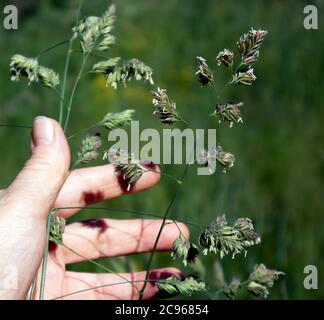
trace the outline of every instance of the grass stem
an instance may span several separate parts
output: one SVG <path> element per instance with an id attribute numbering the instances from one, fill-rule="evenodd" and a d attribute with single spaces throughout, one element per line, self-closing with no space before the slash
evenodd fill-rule
<path id="1" fill-rule="evenodd" d="M 51 224 L 51 220 L 52 216 L 55 211 L 53 208 L 49 213 L 48 215 L 46 227 L 46 239 L 45 248 L 42 265 L 42 270 L 40 287 L 39 300 L 44 300 L 45 285 L 46 279 L 47 262 L 48 258 L 49 239 Z"/>
<path id="2" fill-rule="evenodd" d="M 95 207 L 90 206 L 88 207 L 76 207 L 73 206 L 69 207 L 64 207 L 56 208 L 56 210 L 73 210 L 77 209 L 88 210 L 98 210 L 114 212 L 120 212 L 136 214 L 136 215 L 150 217 L 155 218 L 159 218 L 159 219 L 163 218 L 163 215 L 159 215 L 151 213 L 147 213 L 134 210 L 130 209 L 115 208 Z M 190 225 L 199 228 L 206 228 L 210 225 L 206 225 L 180 219 L 176 219 L 178 220 L 176 221 L 172 218 L 168 218 L 174 222 L 182 223 Z"/>
<path id="3" fill-rule="evenodd" d="M 69 40 L 66 40 L 62 41 L 40 52 L 37 56 L 38 59 L 41 55 L 42 55 L 60 46 L 69 42 Z"/>
<path id="4" fill-rule="evenodd" d="M 64 132 L 66 132 L 69 122 L 71 114 L 73 101 L 77 87 L 82 76 L 84 69 L 86 65 L 87 60 L 89 56 L 89 54 L 88 53 L 83 55 L 83 59 L 82 64 L 80 70 L 73 87 L 68 106 L 67 114 L 64 126 Z"/>
<path id="5" fill-rule="evenodd" d="M 151 253 L 146 267 L 146 273 L 145 280 L 147 281 L 149 277 L 149 274 L 152 262 L 156 252 L 157 246 L 161 236 L 164 227 L 170 210 L 172 207 L 177 197 L 180 192 L 182 184 L 182 181 L 185 177 L 187 173 L 189 166 L 187 163 L 181 180 L 181 184 L 179 184 L 172 199 L 171 200 L 167 208 L 163 217 L 162 222 Z M 140 292 L 139 299 L 139 300 L 143 300 L 144 291 L 147 285 L 147 282 L 145 282 Z"/>
<path id="6" fill-rule="evenodd" d="M 126 281 L 126 282 L 131 284 L 131 280 L 129 280 L 123 276 L 119 273 L 115 272 L 112 270 L 97 262 L 82 255 L 78 253 L 74 250 L 71 248 L 67 246 L 63 243 L 57 243 L 62 246 L 66 249 L 78 256 L 87 261 L 106 271 L 111 273 L 117 276 Z M 138 288 L 136 287 L 135 288 L 138 292 Z"/>
<path id="7" fill-rule="evenodd" d="M 73 134 L 68 137 L 67 136 L 67 140 L 69 140 L 75 137 L 80 134 L 88 131 L 98 126 L 99 124 L 100 126 L 100 123 L 96 123 L 96 124 L 90 126 L 77 132 Z"/>
<path id="8" fill-rule="evenodd" d="M 70 63 L 73 45 L 74 39 L 74 34 L 69 41 L 69 45 L 68 50 L 66 57 L 64 72 L 63 79 L 62 90 L 61 95 L 60 108 L 59 123 L 63 126 L 64 108 L 65 95 L 67 83 L 67 77 Z M 79 22 L 81 10 L 83 2 L 83 0 L 80 0 L 77 12 L 75 25 L 77 26 Z"/>
<path id="9" fill-rule="evenodd" d="M 65 64 L 63 79 L 61 95 L 60 106 L 59 122 L 62 126 L 63 123 L 64 111 L 65 91 L 66 92 L 67 79 L 68 71 L 70 63 L 70 59 L 73 45 L 73 36 L 69 41 L 69 45 L 67 54 Z"/>
<path id="10" fill-rule="evenodd" d="M 30 294 L 29 292 L 28 300 L 33 300 L 34 296 L 35 288 L 36 288 L 37 278 L 37 271 L 36 273 L 33 280 L 32 285 L 30 289 Z"/>
<path id="11" fill-rule="evenodd" d="M 53 299 L 51 300 L 56 300 L 60 299 L 77 294 L 94 290 L 102 288 L 104 288 L 112 286 L 127 284 L 129 281 L 125 282 L 119 282 L 106 284 L 89 288 L 77 291 L 60 296 Z M 129 282 L 134 283 L 141 283 L 145 282 L 150 283 L 162 283 L 165 281 L 157 280 L 134 280 Z"/>

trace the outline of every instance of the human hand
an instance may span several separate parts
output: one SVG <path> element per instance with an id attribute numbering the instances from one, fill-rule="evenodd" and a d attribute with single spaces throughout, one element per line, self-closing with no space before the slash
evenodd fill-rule
<path id="1" fill-rule="evenodd" d="M 36 289 L 34 295 L 37 299 L 40 285 L 40 267 L 45 246 L 47 215 L 52 208 L 83 207 L 123 195 L 126 191 L 112 165 L 73 170 L 64 184 L 70 165 L 70 151 L 62 129 L 56 121 L 43 117 L 37 117 L 34 122 L 31 145 L 31 156 L 12 184 L 0 193 L 0 272 L 10 266 L 17 276 L 16 289 L 2 285 L 5 273 L 0 273 L 0 299 L 25 299 L 31 286 L 34 276 L 38 272 Z M 54 299 L 80 290 L 88 290 L 65 298 L 81 299 L 136 299 L 145 279 L 145 272 L 118 275 L 109 273 L 82 273 L 66 271 L 65 265 L 82 261 L 81 255 L 89 259 L 119 256 L 151 251 L 161 224 L 161 220 L 121 220 L 101 219 L 73 223 L 66 227 L 63 240 L 65 245 L 75 251 L 78 255 L 62 246 L 52 245 L 49 251 L 46 279 L 45 299 Z M 179 231 L 174 224 L 168 224 L 164 228 L 157 247 L 159 251 L 170 250 Z M 159 181 L 159 174 L 156 169 L 144 174 L 130 192 L 138 192 L 151 187 Z M 164 279 L 172 275 L 180 276 L 180 272 L 174 267 L 150 271 L 150 280 Z M 159 291 L 154 283 L 148 283 L 144 293 L 144 300 L 156 297 Z M 80 210 L 76 208 L 58 211 L 59 215 L 65 218 L 71 217 Z M 178 224 L 183 234 L 188 237 L 188 229 L 182 224 Z M 134 282 L 132 285 L 121 278 Z"/>

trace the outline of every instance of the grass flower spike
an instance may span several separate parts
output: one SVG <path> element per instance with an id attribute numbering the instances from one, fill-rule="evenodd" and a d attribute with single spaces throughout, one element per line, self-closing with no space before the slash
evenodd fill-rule
<path id="1" fill-rule="evenodd" d="M 235 73 L 234 72 L 233 77 L 231 83 L 235 84 L 239 84 L 252 85 L 253 82 L 257 79 L 255 75 L 254 74 L 254 69 L 250 67 L 249 68 L 241 69 Z"/>
<path id="2" fill-rule="evenodd" d="M 11 80 L 14 81 L 19 81 L 21 76 L 22 77 L 26 77 L 28 80 L 28 85 L 32 82 L 37 82 L 38 80 L 38 63 L 37 59 L 33 58 L 27 58 L 21 55 L 17 54 L 11 58 L 10 68 Z"/>
<path id="3" fill-rule="evenodd" d="M 221 164 L 223 167 L 223 172 L 225 173 L 234 166 L 235 158 L 235 157 L 232 153 L 223 151 L 222 147 L 218 145 L 215 151 L 216 155 L 216 159 L 220 165 Z"/>
<path id="4" fill-rule="evenodd" d="M 264 285 L 268 287 L 272 287 L 274 283 L 275 282 L 273 281 L 278 279 L 280 275 L 284 275 L 284 273 L 280 271 L 268 269 L 264 264 L 260 264 L 255 266 L 253 271 L 250 275 L 249 279 L 258 283 Z"/>
<path id="5" fill-rule="evenodd" d="M 153 102 L 152 102 L 155 108 L 155 110 L 153 114 L 158 116 L 158 117 L 164 125 L 165 124 L 171 125 L 180 120 L 181 120 L 180 116 L 176 109 L 176 103 L 170 99 L 166 93 L 166 91 L 167 90 L 158 88 L 156 91 L 152 91 L 153 97 Z"/>
<path id="6" fill-rule="evenodd" d="M 81 48 L 84 53 L 90 53 L 95 50 L 104 51 L 108 50 L 115 42 L 115 38 L 111 34 L 114 24 L 116 18 L 115 13 L 116 13 L 115 6 L 111 5 L 105 13 L 100 17 L 93 17 L 95 16 L 88 17 L 80 21 L 80 23 L 73 29 L 74 33 L 74 38 L 79 37 L 80 39 Z"/>
<path id="7" fill-rule="evenodd" d="M 216 161 L 220 164 L 221 164 L 223 168 L 223 172 L 225 173 L 234 166 L 235 158 L 235 157 L 232 153 L 223 151 L 223 150 L 221 146 L 216 146 L 218 147 L 213 147 L 210 151 L 204 150 L 201 151 L 198 157 L 197 161 L 198 165 L 209 168 L 211 172 L 214 172 L 213 168 Z"/>
<path id="8" fill-rule="evenodd" d="M 123 178 L 128 184 L 127 191 L 130 191 L 132 185 L 136 183 L 141 177 L 144 173 L 150 171 L 146 167 L 142 165 L 140 161 L 136 159 L 133 155 L 123 150 L 109 149 L 104 155 L 104 159 L 109 159 L 110 162 L 115 166 L 115 170 L 123 174 Z"/>
<path id="9" fill-rule="evenodd" d="M 267 298 L 268 294 L 269 296 L 269 291 L 267 287 L 258 283 L 254 281 L 251 281 L 247 286 L 247 290 L 253 295 L 259 297 Z"/>
<path id="10" fill-rule="evenodd" d="M 214 84 L 214 79 L 213 72 L 209 67 L 205 58 L 197 56 L 198 67 L 198 71 L 195 73 L 198 75 L 199 81 L 203 87 L 204 86 L 210 85 L 213 86 Z"/>
<path id="11" fill-rule="evenodd" d="M 202 167 L 205 167 L 209 169 L 210 173 L 212 173 L 216 170 L 214 170 L 216 157 L 215 149 L 214 147 L 211 151 L 205 150 L 201 150 L 198 155 L 197 158 L 197 164 Z"/>
<path id="12" fill-rule="evenodd" d="M 260 237 L 254 230 L 251 220 L 244 218 L 237 220 L 233 227 L 227 225 L 227 221 L 224 215 L 217 218 L 215 223 L 212 223 L 209 228 L 205 229 L 201 234 L 199 240 L 200 245 L 205 248 L 203 252 L 205 255 L 209 252 L 219 253 L 221 258 L 230 253 L 231 253 L 233 258 L 237 254 L 242 253 L 242 252 L 246 254 L 246 248 L 261 243 Z M 242 224 L 244 219 L 244 228 L 240 225 Z"/>
<path id="13" fill-rule="evenodd" d="M 240 218 L 235 221 L 233 229 L 237 232 L 239 240 L 243 241 L 245 246 L 253 246 L 253 245 L 261 243 L 261 239 L 259 235 L 259 234 L 254 231 L 254 227 L 251 219 L 247 218 Z"/>
<path id="14" fill-rule="evenodd" d="M 222 64 L 227 67 L 231 67 L 233 66 L 234 54 L 229 50 L 225 48 L 224 50 L 220 52 L 216 58 L 216 60 L 219 67 Z"/>
<path id="15" fill-rule="evenodd" d="M 269 289 L 274 285 L 274 281 L 279 279 L 279 275 L 284 275 L 284 273 L 280 271 L 268 269 L 265 265 L 261 264 L 257 264 L 259 265 L 255 265 L 253 270 L 250 274 L 248 279 L 246 281 L 242 281 L 238 279 L 233 279 L 229 284 L 225 284 L 221 292 L 225 295 L 230 299 L 235 299 L 237 296 L 240 289 L 245 288 L 248 292 L 257 297 L 266 298 L 269 294 Z"/>
<path id="16" fill-rule="evenodd" d="M 126 62 L 123 67 L 121 71 L 121 80 L 125 85 L 126 81 L 129 81 L 133 79 L 134 79 L 138 81 L 141 80 L 149 82 L 151 85 L 155 85 L 152 77 L 153 73 L 152 69 L 141 61 L 137 59 L 134 58 Z"/>
<path id="17" fill-rule="evenodd" d="M 98 150 L 99 149 L 101 148 L 102 144 L 102 140 L 99 135 L 87 135 L 83 140 L 81 144 L 80 150 L 78 153 L 78 162 L 83 163 L 85 164 L 89 162 L 97 159 L 99 155 Z"/>
<path id="18" fill-rule="evenodd" d="M 259 56 L 259 51 L 264 40 L 268 32 L 264 30 L 254 30 L 252 27 L 251 29 L 248 33 L 243 35 L 240 39 L 237 44 L 238 49 L 241 55 L 242 61 L 242 63 L 246 65 L 250 65 L 257 61 L 257 60 Z"/>
<path id="19" fill-rule="evenodd" d="M 114 24 L 116 20 L 116 9 L 115 5 L 111 5 L 99 19 L 99 31 L 101 39 L 100 38 L 99 44 L 97 48 L 100 51 L 105 51 L 109 49 L 115 42 L 115 37 L 111 35 L 111 32 L 114 27 Z"/>
<path id="20" fill-rule="evenodd" d="M 265 265 L 261 264 L 255 266 L 249 278 L 249 282 L 247 286 L 247 290 L 252 294 L 256 296 L 265 298 L 269 295 L 269 291 L 268 289 L 272 287 L 274 285 L 274 281 L 278 279 L 280 275 L 284 275 L 284 273 L 280 271 L 268 269 Z"/>
<path id="21" fill-rule="evenodd" d="M 211 115 L 216 117 L 220 120 L 217 121 L 220 123 L 225 122 L 229 122 L 230 127 L 231 127 L 235 124 L 233 123 L 238 123 L 243 122 L 241 111 L 241 107 L 244 105 L 241 101 L 240 103 L 217 104 L 214 113 Z"/>
<path id="22" fill-rule="evenodd" d="M 41 66 L 39 66 L 38 71 L 38 77 L 41 84 L 49 88 L 53 88 L 57 87 L 60 83 L 60 80 L 59 75 L 52 70 L 48 68 Z"/>
<path id="23" fill-rule="evenodd" d="M 224 294 L 230 299 L 235 299 L 239 290 L 241 287 L 241 281 L 238 279 L 234 279 L 227 285 L 226 285 L 223 291 Z"/>
<path id="24" fill-rule="evenodd" d="M 65 227 L 66 222 L 64 218 L 57 215 L 57 211 L 53 211 L 49 214 L 51 215 L 50 226 L 50 231 L 49 240 L 53 242 L 58 244 L 63 243 L 63 235 Z"/>
<path id="25" fill-rule="evenodd" d="M 181 294 L 189 296 L 206 290 L 206 286 L 205 283 L 198 281 L 192 277 L 187 277 L 183 279 L 180 279 L 174 276 L 171 277 L 162 282 L 157 282 L 157 285 L 160 290 L 165 292 L 171 295 Z"/>
<path id="26" fill-rule="evenodd" d="M 37 82 L 39 81 L 41 85 L 51 88 L 54 88 L 59 85 L 60 81 L 59 80 L 59 75 L 52 70 L 48 68 L 39 65 L 37 58 L 27 58 L 21 55 L 14 55 L 11 59 L 10 67 L 11 81 L 19 81 L 21 77 L 26 77 L 28 80 L 28 85 L 33 82 Z"/>
<path id="27" fill-rule="evenodd" d="M 123 127 L 130 124 L 130 123 L 135 112 L 135 110 L 125 110 L 121 112 L 117 113 L 108 113 L 100 123 L 100 124 L 105 126 L 108 130 L 112 130 Z"/>
<path id="28" fill-rule="evenodd" d="M 146 82 L 147 81 L 152 85 L 154 84 L 153 77 L 152 79 L 153 72 L 151 68 L 142 62 L 137 59 L 132 59 L 128 61 L 121 67 L 118 65 L 121 58 L 117 57 L 116 58 L 112 58 L 105 61 L 102 61 L 94 65 L 91 72 L 98 73 L 104 75 L 106 83 L 106 86 L 110 86 L 117 90 L 119 84 L 124 84 L 126 87 L 126 83 L 134 79 L 138 81 L 142 80 Z"/>
<path id="29" fill-rule="evenodd" d="M 86 33 L 87 30 L 90 30 L 94 25 L 98 26 L 99 21 L 99 17 L 95 16 L 90 16 L 80 20 L 79 24 L 72 29 L 74 38 L 81 37 L 82 37 L 82 34 Z"/>
<path id="30" fill-rule="evenodd" d="M 105 75 L 106 76 L 110 74 L 111 73 L 113 73 L 121 58 L 119 57 L 114 57 L 116 58 L 111 58 L 107 60 L 99 62 L 94 65 L 92 69 L 92 72 Z"/>
<path id="31" fill-rule="evenodd" d="M 187 240 L 181 235 L 179 235 L 176 239 L 173 244 L 172 253 L 171 255 L 174 259 L 178 257 L 183 259 L 182 261 L 185 266 L 189 263 L 195 262 L 196 259 L 199 253 L 198 247 L 194 244 Z"/>
<path id="32" fill-rule="evenodd" d="M 96 73 L 101 74 L 104 76 L 107 88 L 110 84 L 114 89 L 117 89 L 118 85 L 121 81 L 121 70 L 119 66 L 118 68 L 118 64 L 121 58 L 119 57 L 114 57 L 116 58 L 111 58 L 105 61 L 98 62 L 98 63 L 93 66 L 92 71 L 92 72 Z"/>

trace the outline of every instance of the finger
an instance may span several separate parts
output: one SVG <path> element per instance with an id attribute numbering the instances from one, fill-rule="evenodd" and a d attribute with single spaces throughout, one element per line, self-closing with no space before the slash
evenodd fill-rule
<path id="1" fill-rule="evenodd" d="M 70 157 L 69 148 L 63 132 L 59 124 L 54 120 L 44 117 L 38 117 L 34 120 L 31 144 L 31 156 L 17 177 L 11 185 L 6 191 L 4 197 L 2 197 L 3 202 L 6 207 L 3 211 L 9 209 L 12 213 L 26 217 L 35 217 L 41 219 L 45 219 L 49 210 L 53 207 L 53 204 L 62 186 L 67 173 L 70 161 Z"/>
<path id="2" fill-rule="evenodd" d="M 151 251 L 154 246 L 155 240 L 159 232 L 161 226 L 162 220 L 140 220 L 142 219 L 126 220 L 99 219 L 97 220 L 89 220 L 72 224 L 67 226 L 64 235 L 64 244 L 69 248 L 73 249 L 78 255 L 65 248 L 60 249 L 63 261 L 68 264 L 83 261 L 80 255 L 89 259 L 96 259 L 102 257 L 120 256 Z M 171 249 L 174 241 L 178 236 L 180 231 L 187 238 L 189 238 L 189 230 L 183 223 L 170 223 L 164 227 L 157 246 L 157 251 L 167 251 Z"/>
<path id="3" fill-rule="evenodd" d="M 65 293 L 64 299 L 81 299 L 126 300 L 137 300 L 139 297 L 139 292 L 143 287 L 146 276 L 146 272 L 127 273 L 116 275 L 118 274 L 98 274 L 88 273 L 66 272 L 66 276 L 64 281 Z M 158 288 L 155 281 L 164 280 L 172 276 L 182 278 L 182 274 L 178 269 L 172 268 L 164 268 L 162 269 L 154 270 L 150 271 L 148 279 L 147 285 L 144 291 L 143 299 L 148 300 L 164 296 Z"/>
<path id="4" fill-rule="evenodd" d="M 84 207 L 88 205 L 100 202 L 120 196 L 128 192 L 127 189 L 127 184 L 123 179 L 120 173 L 116 172 L 113 165 L 105 165 L 103 166 L 80 169 L 73 171 L 64 185 L 55 203 L 55 207 L 59 208 L 70 207 Z M 139 192 L 151 187 L 157 183 L 160 179 L 159 168 L 157 165 L 152 165 L 150 169 L 155 171 L 149 171 L 143 174 L 143 175 L 132 188 L 130 192 Z M 74 214 L 79 211 L 79 208 L 72 209 L 60 210 L 60 215 L 66 218 Z"/>
<path id="5" fill-rule="evenodd" d="M 10 187 L 3 193 L 0 199 L 0 218 L 1 224 L 6 227 L 1 229 L 0 239 L 2 244 L 0 264 L 0 270 L 7 265 L 14 266 L 18 281 L 17 286 L 18 290 L 12 291 L 7 297 L 14 299 L 25 298 L 34 274 L 38 268 L 41 260 L 45 242 L 46 217 L 54 202 L 66 176 L 69 164 L 69 149 L 63 132 L 58 123 L 53 120 L 43 117 L 39 117 L 34 120 L 31 147 L 31 157 L 26 163 L 24 167 Z M 15 248 L 18 250 L 11 250 Z"/>

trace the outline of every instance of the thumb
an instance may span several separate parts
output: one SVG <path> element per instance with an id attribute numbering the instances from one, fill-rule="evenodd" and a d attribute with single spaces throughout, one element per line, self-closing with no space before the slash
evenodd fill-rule
<path id="1" fill-rule="evenodd" d="M 38 117 L 34 119 L 31 143 L 31 156 L 24 166 L 24 167 L 7 191 L 5 203 L 10 204 L 11 214 L 18 215 L 29 215 L 34 218 L 45 219 L 49 211 L 53 205 L 66 177 L 70 163 L 70 154 L 68 144 L 64 134 L 59 124 L 54 120 L 44 117 Z"/>
<path id="2" fill-rule="evenodd" d="M 0 270 L 7 270 L 8 266 L 13 268 L 16 284 L 4 290 L 0 291 L 0 298 L 11 299 L 25 299 L 34 275 L 41 261 L 45 243 L 46 218 L 64 182 L 69 167 L 70 157 L 68 145 L 61 127 L 56 121 L 43 117 L 38 117 L 34 120 L 31 143 L 31 156 L 13 183 L 1 194 L 0 213 L 0 243 L 4 244 L 0 246 Z"/>

